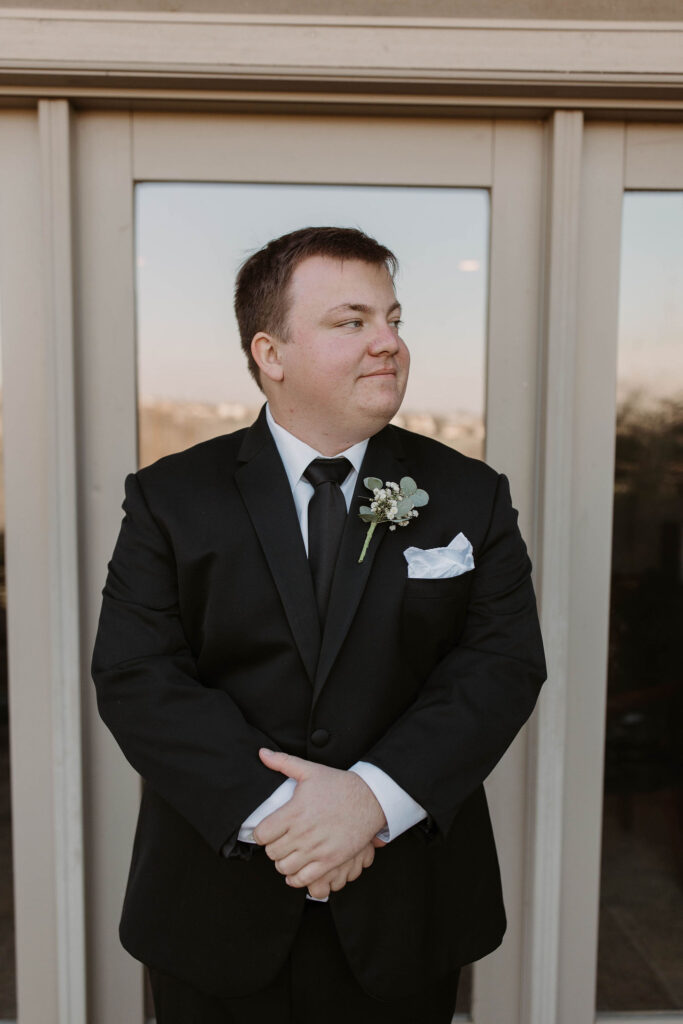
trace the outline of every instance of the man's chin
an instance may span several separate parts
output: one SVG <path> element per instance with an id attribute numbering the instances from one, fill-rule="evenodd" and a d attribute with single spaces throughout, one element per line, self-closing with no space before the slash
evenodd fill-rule
<path id="1" fill-rule="evenodd" d="M 365 415 L 372 420 L 378 430 L 390 422 L 399 411 L 402 401 L 402 397 L 392 396 L 387 396 L 386 401 L 376 401 L 367 405 L 364 409 Z"/>

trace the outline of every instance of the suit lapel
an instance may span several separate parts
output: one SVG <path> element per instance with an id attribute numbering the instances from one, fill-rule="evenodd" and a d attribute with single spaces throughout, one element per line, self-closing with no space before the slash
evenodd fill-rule
<path id="1" fill-rule="evenodd" d="M 313 682 L 320 648 L 320 629 L 312 579 L 289 482 L 266 420 L 264 404 L 256 421 L 245 435 L 238 457 L 241 464 L 235 473 L 235 480 L 262 547 L 281 599 L 293 635 L 309 677 Z"/>
<path id="2" fill-rule="evenodd" d="M 385 481 L 398 481 L 406 473 L 402 462 L 403 456 L 398 433 L 389 426 L 370 438 L 360 470 L 341 541 L 332 586 L 318 664 L 315 676 L 313 701 L 317 700 L 350 627 L 367 582 L 376 554 L 390 527 L 384 524 L 376 528 L 362 564 L 358 562 L 368 528 L 358 515 L 360 505 L 369 503 L 370 495 L 362 482 L 366 476 L 375 476 Z"/>

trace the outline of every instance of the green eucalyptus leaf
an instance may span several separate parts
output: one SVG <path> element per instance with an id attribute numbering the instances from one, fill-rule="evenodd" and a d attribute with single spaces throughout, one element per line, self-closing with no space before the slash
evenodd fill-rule
<path id="1" fill-rule="evenodd" d="M 401 478 L 399 486 L 405 497 L 409 497 L 417 491 L 417 483 L 410 477 L 406 476 L 406 477 Z"/>
<path id="2" fill-rule="evenodd" d="M 383 485 L 381 479 L 374 477 L 368 477 L 363 480 L 366 489 L 373 490 L 378 488 L 382 488 Z"/>
<path id="3" fill-rule="evenodd" d="M 414 507 L 421 507 L 426 506 L 429 500 L 429 496 L 427 492 L 423 490 L 419 489 L 412 495 L 412 501 Z"/>
<path id="4" fill-rule="evenodd" d="M 397 507 L 397 511 L 398 515 L 403 516 L 413 508 L 414 502 L 413 497 L 407 497 L 398 502 Z"/>
<path id="5" fill-rule="evenodd" d="M 361 506 L 359 510 L 359 514 L 364 515 L 368 515 L 372 514 L 371 510 L 369 506 Z"/>
<path id="6" fill-rule="evenodd" d="M 374 513 L 366 512 L 365 513 L 361 511 L 359 515 L 362 521 L 366 523 L 370 523 L 375 521 L 375 517 Z"/>

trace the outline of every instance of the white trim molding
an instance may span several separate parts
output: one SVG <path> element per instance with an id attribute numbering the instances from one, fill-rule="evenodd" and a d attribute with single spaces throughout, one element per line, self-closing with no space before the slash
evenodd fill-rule
<path id="1" fill-rule="evenodd" d="M 547 229 L 545 260 L 545 305 L 543 321 L 542 392 L 544 405 L 539 466 L 541 512 L 537 575 L 543 632 L 548 662 L 548 678 L 530 726 L 530 814 L 528 820 L 529 870 L 527 888 L 530 898 L 521 1019 L 528 1024 L 559 1024 L 557 1000 L 560 963 L 560 918 L 562 883 L 563 800 L 569 645 L 569 615 L 571 571 L 572 445 L 574 423 L 579 223 L 583 121 L 581 111 L 557 112 L 548 126 Z"/>
<path id="2" fill-rule="evenodd" d="M 53 382 L 48 395 L 50 501 L 52 505 L 49 584 L 52 612 L 52 667 L 55 888 L 57 916 L 59 1024 L 85 1024 L 85 946 L 80 673 L 80 649 L 75 432 L 73 284 L 72 272 L 70 114 L 67 100 L 40 100 L 38 108 L 45 254 L 45 300 L 49 375 Z"/>
<path id="3" fill-rule="evenodd" d="M 76 524 L 71 208 L 70 118 L 66 100 L 41 102 L 38 110 L 6 110 L 0 118 L 0 279 L 2 283 L 2 343 L 4 398 L 5 483 L 7 530 L 8 648 L 17 1003 L 20 1023 L 85 1024 L 80 685 L 78 564 Z"/>
<path id="4" fill-rule="evenodd" d="M 636 22 L 329 16 L 202 14 L 4 8 L 0 12 L 0 81 L 3 92 L 51 86 L 67 89 L 88 78 L 89 88 L 117 88 L 145 75 L 147 91 L 154 82 L 168 86 L 191 82 L 193 89 L 258 82 L 257 89 L 336 83 L 338 89 L 363 82 L 375 88 L 480 90 L 485 93 L 551 90 L 556 96 L 577 89 L 606 96 L 610 90 L 638 87 L 640 97 L 655 89 L 659 101 L 683 101 L 683 22 Z"/>

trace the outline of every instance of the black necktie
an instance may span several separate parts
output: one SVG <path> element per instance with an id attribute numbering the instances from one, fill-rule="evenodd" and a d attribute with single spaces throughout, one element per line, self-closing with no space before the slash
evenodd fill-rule
<path id="1" fill-rule="evenodd" d="M 337 555 L 347 513 L 346 503 L 340 485 L 353 467 L 347 458 L 340 457 L 331 459 L 317 458 L 308 465 L 303 475 L 316 488 L 308 504 L 308 554 L 321 624 L 325 619 Z"/>

